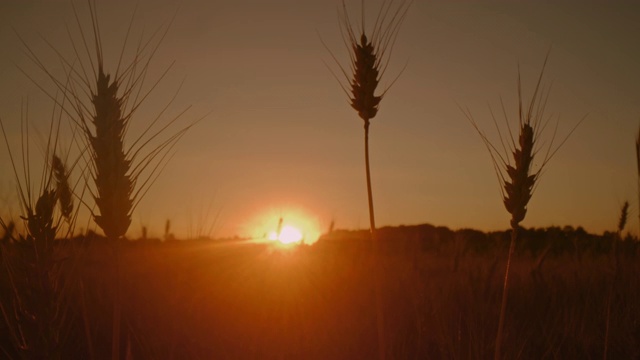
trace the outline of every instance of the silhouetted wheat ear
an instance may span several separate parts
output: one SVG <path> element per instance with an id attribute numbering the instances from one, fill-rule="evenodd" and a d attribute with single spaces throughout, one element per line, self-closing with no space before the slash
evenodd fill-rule
<path id="1" fill-rule="evenodd" d="M 122 98 L 118 97 L 118 84 L 116 80 L 110 83 L 110 76 L 105 74 L 100 63 L 97 79 L 95 92 L 92 96 L 92 102 L 95 112 L 92 120 L 95 127 L 95 135 L 88 133 L 95 167 L 93 174 L 96 188 L 95 200 L 101 215 L 95 215 L 95 221 L 102 229 L 107 237 L 116 238 L 123 236 L 130 226 L 133 203 L 131 196 L 134 184 L 129 174 L 130 166 L 130 160 L 126 157 L 123 145 L 123 140 L 126 122 L 122 115 Z"/>
<path id="2" fill-rule="evenodd" d="M 363 120 L 368 121 L 376 116 L 382 96 L 376 96 L 375 92 L 379 82 L 379 62 L 373 44 L 368 40 L 366 35 L 363 33 L 360 39 L 360 43 L 353 43 L 354 60 L 353 61 L 353 78 L 351 82 L 351 105 L 358 113 Z"/>
<path id="3" fill-rule="evenodd" d="M 70 222 L 74 206 L 73 201 L 73 197 L 70 185 L 69 184 L 69 172 L 62 160 L 57 155 L 53 155 L 52 162 L 52 169 L 56 184 L 56 195 L 59 205 L 61 214 L 65 218 L 67 222 Z"/>
<path id="4" fill-rule="evenodd" d="M 620 219 L 619 217 L 618 228 L 618 234 L 621 234 L 625 227 L 627 222 L 628 216 L 629 202 L 625 201 L 621 208 Z"/>
<path id="5" fill-rule="evenodd" d="M 26 210 L 27 214 L 26 220 L 29 233 L 37 244 L 43 243 L 48 244 L 55 238 L 56 229 L 53 224 L 54 220 L 53 218 L 54 210 L 57 201 L 56 192 L 52 190 L 44 190 L 38 199 L 35 206 L 35 212 L 33 207 L 27 206 Z"/>
<path id="6" fill-rule="evenodd" d="M 506 171 L 510 181 L 505 179 L 504 186 L 505 191 L 504 204 L 506 209 L 512 215 L 511 224 L 512 227 L 517 227 L 521 221 L 523 221 L 526 215 L 528 202 L 531 198 L 534 185 L 537 178 L 537 174 L 530 174 L 532 161 L 534 156 L 534 130 L 529 122 L 525 122 L 520 126 L 519 143 L 519 147 L 513 150 L 514 166 L 506 164 Z"/>

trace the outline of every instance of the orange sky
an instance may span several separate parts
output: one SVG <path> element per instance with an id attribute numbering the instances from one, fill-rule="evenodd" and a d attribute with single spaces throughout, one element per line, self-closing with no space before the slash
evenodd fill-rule
<path id="1" fill-rule="evenodd" d="M 407 63 L 407 68 L 383 100 L 377 117 L 372 120 L 370 143 L 374 198 L 378 226 L 423 223 L 488 230 L 507 228 L 509 216 L 504 210 L 488 153 L 456 104 L 469 108 L 482 127 L 492 130 L 488 104 L 497 109 L 502 96 L 511 115 L 515 115 L 517 63 L 521 66 L 525 94 L 530 92 L 548 47 L 553 47 L 545 79 L 554 82 L 547 111 L 560 117 L 560 134 L 564 134 L 585 115 L 589 116 L 549 165 L 531 202 L 523 226 L 580 225 L 593 232 L 616 228 L 619 208 L 624 200 L 632 201 L 632 220 L 638 215 L 634 142 L 640 119 L 640 51 L 635 34 L 640 33 L 640 6 L 597 1 L 573 2 L 504 1 L 499 2 L 414 1 L 394 49 L 393 59 L 382 85 L 388 84 Z M 161 234 L 169 218 L 178 237 L 216 220 L 212 236 L 250 235 L 264 214 L 307 213 L 323 231 L 333 219 L 338 228 L 364 228 L 369 224 L 364 173 L 362 123 L 322 61 L 331 62 L 319 35 L 346 65 L 347 57 L 338 32 L 336 0 L 277 0 L 175 1 L 140 0 L 132 39 L 148 34 L 178 11 L 173 24 L 151 66 L 150 80 L 175 60 L 169 75 L 160 84 L 134 120 L 141 124 L 159 110 L 184 79 L 171 114 L 193 105 L 183 119 L 187 122 L 208 114 L 179 144 L 177 152 L 133 216 L 130 234 L 137 235 L 142 224 L 150 227 L 152 236 Z M 18 65 L 44 85 L 47 81 L 25 57 L 12 26 L 54 71 L 60 71 L 39 34 L 70 55 L 64 22 L 73 25 L 73 14 L 68 0 L 11 0 L 0 3 L 0 116 L 7 127 L 13 147 L 19 140 L 20 101 L 28 97 L 31 122 L 44 133 L 53 104 L 17 69 Z M 114 66 L 133 5 L 121 0 L 98 2 L 108 66 Z M 0 172 L 0 199 L 14 197 L 11 175 Z M 367 1 L 367 19 L 372 19 L 380 1 Z M 9 169 L 5 148 L 0 153 L 1 169 Z M 359 1 L 348 2 L 353 14 L 360 14 Z M 77 5 L 86 14 L 85 1 Z"/>

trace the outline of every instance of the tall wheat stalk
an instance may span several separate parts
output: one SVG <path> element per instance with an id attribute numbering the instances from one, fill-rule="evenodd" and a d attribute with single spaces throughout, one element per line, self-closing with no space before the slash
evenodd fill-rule
<path id="1" fill-rule="evenodd" d="M 510 224 L 511 228 L 511 236 L 504 278 L 494 356 L 495 360 L 502 359 L 502 346 L 504 334 L 504 323 L 508 297 L 510 267 L 521 222 L 525 219 L 529 202 L 538 184 L 543 170 L 551 159 L 575 130 L 582 120 L 576 124 L 559 145 L 554 144 L 556 137 L 558 125 L 558 120 L 547 145 L 543 147 L 545 132 L 552 118 L 544 115 L 550 89 L 543 86 L 542 79 L 548 58 L 547 54 L 529 104 L 525 106 L 521 89 L 520 71 L 518 70 L 517 88 L 518 104 L 517 139 L 513 138 L 512 128 L 505 109 L 504 103 L 501 103 L 506 130 L 501 130 L 492 110 L 492 118 L 499 137 L 499 144 L 492 143 L 468 110 L 463 110 L 467 118 L 478 133 L 483 141 L 490 154 L 499 183 L 504 206 L 511 216 Z M 538 167 L 534 167 L 534 160 L 540 158 Z"/>
<path id="2" fill-rule="evenodd" d="M 619 275 L 620 260 L 618 246 L 618 242 L 622 240 L 622 233 L 627 223 L 629 212 L 629 202 L 625 201 L 621 207 L 616 234 L 613 240 L 611 251 L 612 270 L 613 274 L 609 287 L 607 299 L 606 319 L 603 358 L 605 360 L 608 358 L 609 343 L 610 335 L 611 311 L 614 294 Z"/>
<path id="3" fill-rule="evenodd" d="M 76 36 L 69 30 L 69 38 L 74 52 L 71 58 L 65 57 L 54 48 L 66 73 L 64 81 L 52 73 L 24 41 L 26 53 L 37 67 L 48 75 L 54 85 L 71 105 L 63 108 L 83 133 L 88 156 L 85 159 L 94 186 L 89 188 L 97 209 L 83 202 L 91 213 L 93 219 L 113 245 L 114 282 L 113 291 L 112 360 L 121 357 L 120 334 L 122 312 L 121 303 L 121 244 L 130 226 L 132 213 L 166 165 L 177 142 L 199 119 L 165 136 L 176 121 L 187 111 L 188 107 L 166 121 L 160 122 L 178 93 L 160 110 L 155 118 L 147 119 L 142 132 L 134 138 L 127 137 L 127 132 L 141 105 L 164 77 L 171 65 L 164 71 L 158 80 L 150 85 L 146 84 L 150 64 L 168 31 L 172 22 L 160 27 L 148 39 L 140 39 L 128 64 L 122 62 L 135 18 L 133 13 L 119 57 L 116 53 L 117 64 L 112 72 L 107 70 L 95 0 L 88 0 L 90 30 L 88 34 L 76 8 L 72 3 L 77 29 Z M 36 82 L 39 87 L 49 95 L 49 90 Z"/>
<path id="4" fill-rule="evenodd" d="M 638 133 L 636 136 L 636 163 L 638 186 L 638 235 L 638 239 L 640 239 L 640 127 L 638 127 Z"/>
<path id="5" fill-rule="evenodd" d="M 349 17 L 346 5 L 343 0 L 339 15 L 341 33 L 350 58 L 350 73 L 345 69 L 325 44 L 325 46 L 338 66 L 343 76 L 342 80 L 332 72 L 350 101 L 350 105 L 364 122 L 364 144 L 365 168 L 369 215 L 370 231 L 373 247 L 373 258 L 376 269 L 375 278 L 376 310 L 379 358 L 383 360 L 386 356 L 386 338 L 384 332 L 385 325 L 380 281 L 383 271 L 380 261 L 379 246 L 376 234 L 376 229 L 370 170 L 369 151 L 369 134 L 370 122 L 377 114 L 380 102 L 391 85 L 382 91 L 378 93 L 378 85 L 387 67 L 398 33 L 412 1 L 404 0 L 398 1 L 396 5 L 393 0 L 385 0 L 382 4 L 371 32 L 367 33 L 365 26 L 364 0 L 362 4 L 360 30 L 356 28 Z"/>

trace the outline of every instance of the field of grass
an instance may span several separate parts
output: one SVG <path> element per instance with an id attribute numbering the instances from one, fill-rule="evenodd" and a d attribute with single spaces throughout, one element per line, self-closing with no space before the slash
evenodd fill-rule
<path id="1" fill-rule="evenodd" d="M 313 245 L 283 248 L 273 243 L 197 241 L 131 241 L 122 247 L 122 353 L 130 352 L 136 358 L 179 359 L 297 358 L 314 359 L 376 358 L 376 325 L 370 242 L 366 241 L 366 232 L 334 232 Z M 381 228 L 383 309 L 385 313 L 388 357 L 394 359 L 426 358 L 435 359 L 481 359 L 493 356 L 508 238 L 508 233 L 485 234 L 468 231 L 450 232 L 442 227 Z M 531 272 L 542 251 L 522 244 L 516 251 L 512 266 L 512 284 L 505 326 L 504 356 L 511 359 L 572 358 L 602 358 L 606 318 L 607 293 L 613 277 L 608 249 L 612 239 L 600 236 L 571 239 L 589 234 L 565 231 L 552 237 L 551 231 L 538 231 L 538 236 L 546 235 L 552 246 L 538 272 Z M 105 255 L 113 247 L 100 239 L 86 242 L 69 263 L 77 264 L 76 288 L 71 299 L 71 335 L 61 345 L 60 358 L 106 358 L 110 355 L 113 266 Z M 640 266 L 637 243 L 623 242 L 620 271 L 615 283 L 611 315 L 609 357 L 615 359 L 640 357 Z M 0 328 L 3 349 L 13 356 L 19 355 L 12 348 L 4 323 Z M 2 273 L 2 304 L 9 304 L 7 296 L 11 287 Z M 572 240 L 589 246 L 574 248 Z"/>

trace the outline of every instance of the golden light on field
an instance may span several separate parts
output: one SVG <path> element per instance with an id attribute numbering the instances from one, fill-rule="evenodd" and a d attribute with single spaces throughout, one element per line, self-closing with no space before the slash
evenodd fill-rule
<path id="1" fill-rule="evenodd" d="M 298 209 L 288 209 L 284 210 L 267 210 L 256 215 L 245 226 L 251 237 L 255 239 L 264 239 L 268 241 L 276 241 L 282 245 L 302 243 L 309 244 L 316 242 L 320 235 L 320 227 L 317 220 L 306 212 Z"/>

